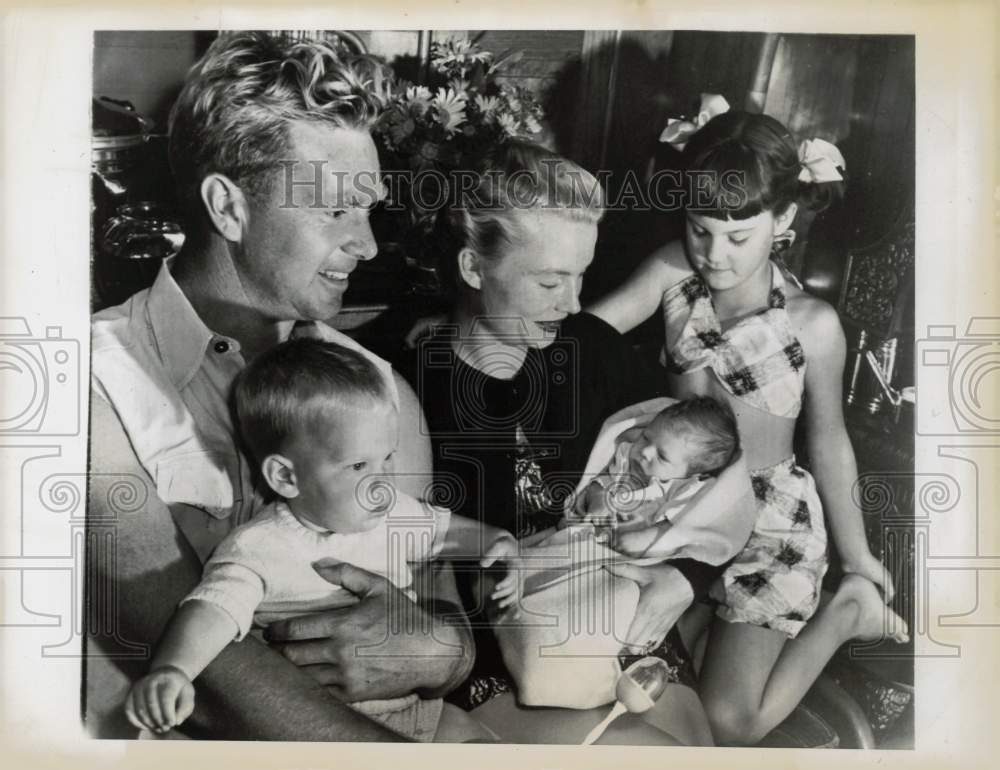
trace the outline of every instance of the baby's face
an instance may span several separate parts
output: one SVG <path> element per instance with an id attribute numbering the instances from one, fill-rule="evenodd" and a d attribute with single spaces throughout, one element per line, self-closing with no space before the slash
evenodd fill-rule
<path id="1" fill-rule="evenodd" d="M 667 419 L 657 417 L 645 428 L 640 436 L 633 444 L 629 452 L 630 470 L 647 484 L 654 479 L 664 482 L 669 480 L 687 477 L 691 450 L 687 440 L 672 430 Z"/>
<path id="2" fill-rule="evenodd" d="M 396 498 L 392 481 L 393 459 L 398 443 L 398 417 L 393 405 L 378 405 L 366 410 L 346 410 L 317 421 L 313 428 L 294 438 L 286 454 L 292 459 L 299 494 L 292 505 L 297 514 L 326 529 L 345 534 L 371 530 L 384 518 Z"/>

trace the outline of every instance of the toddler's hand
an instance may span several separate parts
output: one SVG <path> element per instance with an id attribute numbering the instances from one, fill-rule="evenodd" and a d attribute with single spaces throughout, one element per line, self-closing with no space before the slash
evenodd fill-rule
<path id="1" fill-rule="evenodd" d="M 498 608 L 506 611 L 509 607 L 515 618 L 518 613 L 518 607 L 522 589 L 522 576 L 520 567 L 519 552 L 517 541 L 510 534 L 506 534 L 494 541 L 480 562 L 481 566 L 488 567 L 498 562 L 504 562 L 507 568 L 507 573 L 493 588 L 490 598 L 497 603 Z"/>
<path id="2" fill-rule="evenodd" d="M 136 727 L 158 733 L 163 733 L 185 721 L 194 710 L 194 688 L 187 676 L 179 669 L 172 666 L 164 666 L 153 671 L 134 684 L 130 690 L 125 702 L 125 711 L 130 722 Z"/>

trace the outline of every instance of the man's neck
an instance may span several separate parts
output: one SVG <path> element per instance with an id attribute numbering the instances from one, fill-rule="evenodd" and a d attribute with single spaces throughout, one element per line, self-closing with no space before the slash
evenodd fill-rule
<path id="1" fill-rule="evenodd" d="M 239 341 L 244 357 L 248 360 L 284 339 L 291 321 L 278 322 L 260 313 L 248 300 L 225 244 L 215 243 L 214 239 L 205 248 L 185 248 L 176 258 L 172 271 L 172 276 L 204 324 L 214 333 L 232 338 Z"/>

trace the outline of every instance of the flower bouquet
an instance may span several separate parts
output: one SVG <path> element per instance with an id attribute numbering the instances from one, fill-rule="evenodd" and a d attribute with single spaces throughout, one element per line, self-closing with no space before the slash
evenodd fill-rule
<path id="1" fill-rule="evenodd" d="M 458 172 L 477 172 L 490 151 L 511 137 L 529 137 L 542 132 L 542 109 L 535 95 L 526 88 L 497 81 L 505 68 L 521 57 L 519 51 L 498 57 L 480 48 L 475 41 L 449 39 L 431 44 L 428 84 L 422 85 L 400 80 L 394 84 L 392 97 L 374 132 L 381 146 L 390 200 L 387 209 L 402 217 L 403 246 L 408 264 L 423 274 L 419 289 L 433 294 L 441 290 L 436 269 L 438 257 L 430 243 L 436 213 L 451 202 Z"/>

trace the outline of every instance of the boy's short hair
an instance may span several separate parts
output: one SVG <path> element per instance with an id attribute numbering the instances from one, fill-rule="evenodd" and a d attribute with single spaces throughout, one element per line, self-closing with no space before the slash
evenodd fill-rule
<path id="1" fill-rule="evenodd" d="M 242 437 L 258 461 L 281 450 L 288 438 L 297 432 L 317 423 L 331 408 L 362 409 L 370 406 L 373 401 L 391 404 L 392 399 L 384 376 L 365 355 L 335 343 L 314 339 L 304 338 L 285 342 L 257 357 L 241 373 L 234 388 L 234 405 Z"/>
<path id="2" fill-rule="evenodd" d="M 663 410 L 658 416 L 666 418 L 674 432 L 693 445 L 693 453 L 688 469 L 690 475 L 703 474 L 716 475 L 733 463 L 741 449 L 737 422 L 731 407 L 726 403 L 707 396 L 698 396 L 677 402 Z"/>

